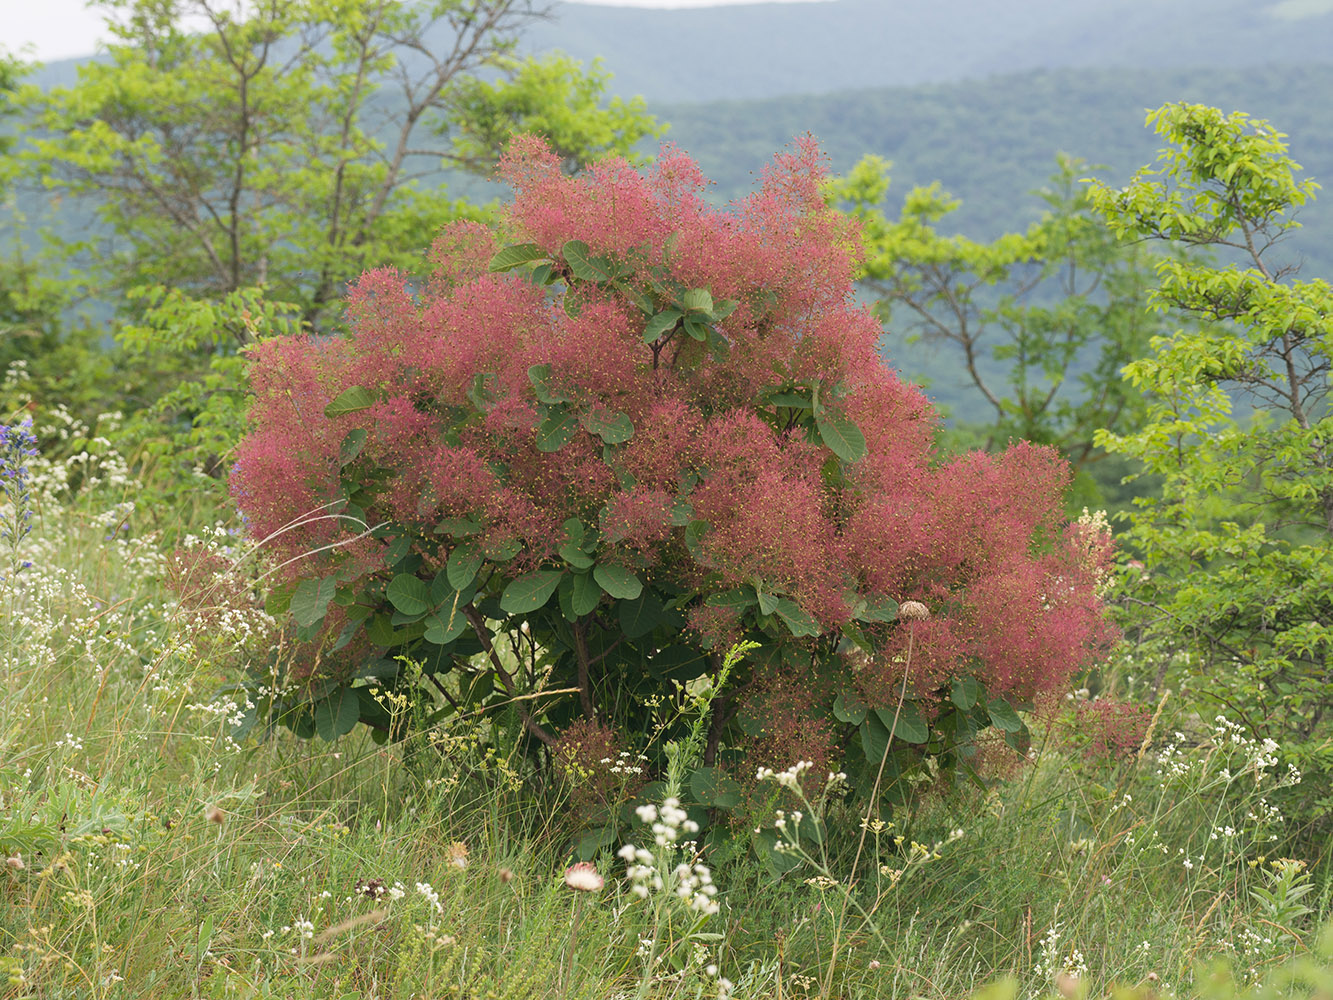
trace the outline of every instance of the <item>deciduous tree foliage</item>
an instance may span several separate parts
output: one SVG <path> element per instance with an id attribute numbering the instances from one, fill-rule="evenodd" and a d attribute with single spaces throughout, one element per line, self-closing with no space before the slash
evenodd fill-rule
<path id="1" fill-rule="evenodd" d="M 32 96 L 42 133 L 31 159 L 55 191 L 96 196 L 99 219 L 133 252 L 108 254 L 89 246 L 115 287 L 170 286 L 196 299 L 213 300 L 250 288 L 262 288 L 273 300 L 298 305 L 303 321 L 315 323 L 367 266 L 391 263 L 410 268 L 441 225 L 478 209 L 420 189 L 415 180 L 445 164 L 490 172 L 514 123 L 512 90 L 539 72 L 565 89 L 531 97 L 519 111 L 531 129 L 550 124 L 541 115 L 573 89 L 580 95 L 576 118 L 565 112 L 556 138 L 588 158 L 626 149 L 656 126 L 637 104 L 600 108 L 605 75 L 587 76 L 570 60 L 522 64 L 504 61 L 523 25 L 542 12 L 531 0 L 441 0 L 420 4 L 389 0 L 275 0 L 239 6 L 227 0 L 101 0 L 114 38 L 107 60 L 83 63 L 77 85 Z M 497 64 L 520 81 L 479 87 L 476 74 Z M 217 336 L 245 338 L 243 328 L 223 324 Z"/>
<path id="2" fill-rule="evenodd" d="M 669 148 L 645 177 L 613 160 L 571 178 L 543 142 L 521 139 L 500 166 L 516 194 L 498 234 L 471 222 L 453 225 L 436 241 L 432 282 L 416 289 L 395 269 L 368 272 L 349 296 L 347 338 L 281 337 L 254 350 L 252 426 L 230 480 L 239 507 L 290 578 L 273 605 L 290 611 L 305 647 L 290 696 L 257 704 L 302 731 L 333 736 L 362 721 L 388 730 L 393 722 L 366 689 L 434 679 L 440 716 L 472 704 L 517 713 L 535 741 L 556 744 L 575 722 L 614 731 L 620 747 L 643 740 L 674 681 L 708 683 L 732 642 L 750 638 L 763 644 L 717 701 L 704 762 L 739 776 L 802 759 L 872 777 L 891 744 L 905 769 L 929 754 L 964 764 L 976 728 L 995 724 L 1019 739 L 1015 704 L 1059 685 L 1096 655 L 1108 638 L 1096 589 L 1108 557 L 1108 536 L 1060 514 L 1069 469 L 1053 450 L 1025 444 L 935 465 L 931 443 L 936 419 L 921 392 L 903 383 L 877 353 L 880 325 L 852 296 L 858 253 L 854 224 L 823 204 L 821 155 L 809 140 L 777 158 L 756 194 L 721 211 L 708 208 L 696 164 Z M 704 805 L 735 804 L 710 771 L 695 793 Z M 934 615 L 910 626 L 895 619 L 900 600 L 924 601 Z M 894 742 L 889 741 L 897 701 L 905 695 Z"/>
<path id="3" fill-rule="evenodd" d="M 1275 262 L 1283 237 L 1297 225 L 1291 213 L 1312 198 L 1317 187 L 1289 157 L 1284 135 L 1263 121 L 1198 105 L 1166 104 L 1147 119 L 1169 143 L 1156 169 L 1145 168 L 1123 190 L 1093 184 L 1094 205 L 1119 235 L 1216 249 L 1225 263 L 1213 266 L 1170 257 L 1159 263 L 1155 304 L 1201 317 L 1200 326 L 1153 339 L 1152 352 L 1126 367 L 1127 380 L 1151 401 L 1142 426 L 1098 436 L 1103 447 L 1134 457 L 1164 479 L 1160 497 L 1142 500 L 1131 534 L 1151 572 L 1129 590 L 1128 601 L 1146 612 L 1137 624 L 1169 650 L 1184 651 L 1195 691 L 1260 736 L 1274 736 L 1305 752 L 1306 766 L 1333 770 L 1328 736 L 1333 719 L 1333 419 L 1329 408 L 1330 368 L 1333 361 L 1333 290 L 1325 279 L 1297 277 L 1293 267 Z M 1326 814 L 1333 805 L 1327 794 L 1316 808 Z"/>
<path id="4" fill-rule="evenodd" d="M 879 157 L 865 157 L 848 176 L 829 185 L 829 194 L 863 224 L 868 251 L 861 280 L 878 297 L 881 313 L 911 335 L 944 345 L 965 373 L 964 378 L 992 411 L 987 448 L 1014 438 L 1054 445 L 1078 468 L 1105 457 L 1093 442 L 1095 430 L 1134 426 L 1143 413 L 1142 395 L 1117 377 L 1121 367 L 1145 353 L 1150 337 L 1166 330 L 1166 320 L 1145 308 L 1152 281 L 1152 258 L 1142 248 L 1117 240 L 1092 210 L 1087 189 L 1079 182 L 1087 164 L 1062 154 L 1048 185 L 1038 193 L 1046 209 L 1028 228 L 984 244 L 960 235 L 942 235 L 935 227 L 960 205 L 936 184 L 915 188 L 906 197 L 898 219 L 888 219 L 879 207 L 888 190 L 887 164 Z"/>
<path id="5" fill-rule="evenodd" d="M 63 249 L 95 297 L 116 302 L 116 338 L 133 359 L 139 389 L 116 408 L 144 412 L 129 425 L 127 448 L 159 454 L 164 468 L 216 470 L 240 434 L 241 347 L 301 324 L 325 333 L 337 323 L 346 286 L 369 266 L 390 264 L 420 274 L 423 254 L 442 225 L 457 218 L 483 218 L 487 208 L 442 194 L 443 168 L 489 175 L 514 128 L 547 132 L 560 147 L 586 160 L 628 149 L 645 135 L 662 131 L 638 101 L 604 100 L 607 75 L 565 58 L 520 62 L 508 56 L 522 27 L 544 11 L 531 0 L 260 0 L 101 0 L 113 38 L 106 59 L 83 63 L 76 85 L 27 94 L 34 121 L 25 158 L 51 191 L 90 202 L 101 227 Z M 175 476 L 154 479 L 155 487 L 179 492 Z"/>

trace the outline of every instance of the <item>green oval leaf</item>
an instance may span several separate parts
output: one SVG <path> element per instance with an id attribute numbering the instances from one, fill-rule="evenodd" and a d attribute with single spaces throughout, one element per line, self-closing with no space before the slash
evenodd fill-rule
<path id="1" fill-rule="evenodd" d="M 821 628 L 813 618 L 788 597 L 780 597 L 777 602 L 776 615 L 784 622 L 791 634 L 795 637 L 807 636 L 812 637 L 818 636 L 821 632 Z"/>
<path id="2" fill-rule="evenodd" d="M 859 728 L 864 756 L 869 763 L 877 764 L 884 758 L 890 742 L 888 729 L 881 723 L 875 713 L 867 713 Z"/>
<path id="3" fill-rule="evenodd" d="M 713 308 L 713 301 L 711 293 L 708 289 L 690 289 L 685 292 L 681 301 L 687 311 L 704 313 L 711 316 Z"/>
<path id="4" fill-rule="evenodd" d="M 644 588 L 638 598 L 619 602 L 619 618 L 622 632 L 627 638 L 636 639 L 649 634 L 661 620 L 664 605 L 651 588 Z"/>
<path id="5" fill-rule="evenodd" d="M 598 585 L 611 597 L 623 600 L 633 600 L 641 594 L 643 587 L 642 583 L 632 571 L 622 566 L 605 564 L 598 564 L 593 571 L 593 575 Z"/>
<path id="6" fill-rule="evenodd" d="M 475 535 L 481 531 L 481 523 L 471 518 L 444 518 L 433 529 L 433 534 L 448 534 L 455 538 Z"/>
<path id="7" fill-rule="evenodd" d="M 867 595 L 863 598 L 865 605 L 855 616 L 858 621 L 886 623 L 896 621 L 898 612 L 898 602 L 891 598 L 884 596 Z"/>
<path id="8" fill-rule="evenodd" d="M 496 563 L 506 562 L 516 556 L 522 549 L 522 541 L 514 536 L 500 538 L 494 538 L 487 542 L 483 550 L 485 557 Z"/>
<path id="9" fill-rule="evenodd" d="M 500 599 L 501 609 L 509 614 L 523 614 L 538 610 L 545 605 L 558 586 L 564 571 L 554 570 L 537 570 L 515 579 L 506 588 Z"/>
<path id="10" fill-rule="evenodd" d="M 697 519 L 691 521 L 685 526 L 684 539 L 687 549 L 693 558 L 700 562 L 705 562 L 705 554 L 702 542 L 703 537 L 707 534 L 711 527 L 707 521 Z"/>
<path id="11" fill-rule="evenodd" d="M 697 320 L 688 315 L 683 319 L 683 325 L 687 334 L 694 339 L 702 342 L 707 340 L 709 330 L 708 326 L 705 322 Z"/>
<path id="12" fill-rule="evenodd" d="M 612 262 L 602 257 L 590 257 L 587 244 L 579 240 L 570 240 L 563 245 L 562 254 L 575 277 L 585 281 L 600 282 L 614 278 L 616 270 Z"/>
<path id="13" fill-rule="evenodd" d="M 761 860 L 772 876 L 779 877 L 794 869 L 803 863 L 801 857 L 794 852 L 778 850 L 779 835 L 777 830 L 763 827 L 752 839 L 755 853 Z"/>
<path id="14" fill-rule="evenodd" d="M 1023 723 L 1012 706 L 1002 698 L 996 698 L 988 701 L 986 707 L 991 723 L 997 728 L 1007 733 L 1017 733 L 1022 729 Z"/>
<path id="15" fill-rule="evenodd" d="M 551 368 L 550 364 L 540 364 L 529 367 L 528 372 L 529 379 L 534 388 L 535 395 L 540 402 L 548 404 L 554 404 L 568 402 L 568 397 L 551 389 L 548 382 Z"/>
<path id="16" fill-rule="evenodd" d="M 804 410 L 810 410 L 812 406 L 811 401 L 795 391 L 782 391 L 767 397 L 766 402 L 774 407 Z"/>
<path id="17" fill-rule="evenodd" d="M 571 542 L 566 542 L 559 547 L 558 554 L 572 567 L 579 569 L 591 569 L 594 564 L 594 559 Z"/>
<path id="18" fill-rule="evenodd" d="M 425 620 L 426 628 L 423 636 L 427 642 L 443 646 L 457 638 L 466 630 L 468 622 L 461 609 L 446 606 L 427 616 Z"/>
<path id="19" fill-rule="evenodd" d="M 587 533 L 587 529 L 583 522 L 578 518 L 571 517 L 567 519 L 563 522 L 562 527 L 566 534 L 567 541 L 577 546 L 582 546 Z"/>
<path id="20" fill-rule="evenodd" d="M 545 259 L 548 255 L 542 248 L 532 243 L 523 243 L 507 246 L 494 255 L 489 262 L 488 271 L 493 272 L 503 272 L 533 261 Z"/>
<path id="21" fill-rule="evenodd" d="M 431 609 L 431 596 L 429 586 L 413 574 L 401 573 L 395 576 L 389 584 L 385 595 L 396 610 L 407 616 L 418 616 Z"/>
<path id="22" fill-rule="evenodd" d="M 488 412 L 499 399 L 499 379 L 497 373 L 483 372 L 476 375 L 471 386 L 467 391 L 466 395 L 481 412 Z"/>
<path id="23" fill-rule="evenodd" d="M 696 802 L 702 805 L 726 809 L 735 808 L 742 800 L 742 787 L 724 771 L 715 767 L 700 767 L 691 774 L 689 783 L 692 796 Z"/>
<path id="24" fill-rule="evenodd" d="M 563 524 L 563 528 L 566 534 L 566 540 L 560 547 L 558 551 L 562 558 L 572 566 L 581 569 L 590 569 L 593 565 L 594 561 L 592 557 L 584 551 L 583 547 L 587 533 L 585 525 L 577 518 L 569 518 Z"/>
<path id="25" fill-rule="evenodd" d="M 669 308 L 657 313 L 647 320 L 643 335 L 644 342 L 650 343 L 673 329 L 683 314 L 679 309 Z"/>
<path id="26" fill-rule="evenodd" d="M 291 598 L 290 611 L 299 627 L 309 627 L 323 619 L 326 613 L 328 605 L 336 593 L 337 581 L 333 576 L 319 579 L 307 579 L 302 581 Z"/>
<path id="27" fill-rule="evenodd" d="M 981 686 L 975 678 L 969 677 L 954 678 L 952 686 L 951 699 L 956 706 L 965 712 L 972 708 L 980 694 Z"/>
<path id="28" fill-rule="evenodd" d="M 756 604 L 758 600 L 755 590 L 751 587 L 746 586 L 712 594 L 705 599 L 705 604 L 709 606 L 733 608 L 738 611 L 742 611 Z"/>
<path id="29" fill-rule="evenodd" d="M 855 463 L 864 458 L 867 450 L 864 435 L 851 419 L 834 411 L 817 407 L 815 411 L 815 423 L 821 440 L 837 457 L 848 463 Z"/>
<path id="30" fill-rule="evenodd" d="M 910 701 L 904 701 L 900 708 L 875 709 L 874 713 L 879 719 L 884 727 L 892 736 L 912 744 L 926 743 L 929 738 L 929 726 L 915 704 Z M 895 723 L 895 712 L 897 716 Z"/>
<path id="31" fill-rule="evenodd" d="M 855 695 L 840 694 L 835 698 L 832 709 L 835 717 L 842 722 L 860 726 L 865 720 L 868 709 Z"/>
<path id="32" fill-rule="evenodd" d="M 761 582 L 757 577 L 755 583 L 755 589 L 761 614 L 768 615 L 775 613 L 778 605 L 778 596 L 767 592 L 762 589 Z"/>
<path id="33" fill-rule="evenodd" d="M 571 597 L 571 609 L 576 617 L 581 617 L 590 613 L 600 604 L 602 589 L 592 575 L 588 573 L 578 573 L 573 575 L 573 587 Z"/>
<path id="34" fill-rule="evenodd" d="M 325 407 L 324 414 L 326 418 L 333 418 L 365 410 L 376 403 L 376 396 L 362 386 L 354 386 L 342 392 Z"/>
<path id="35" fill-rule="evenodd" d="M 537 427 L 534 440 L 536 446 L 540 451 L 550 453 L 557 451 L 573 439 L 578 427 L 578 416 L 562 403 L 551 407 L 546 416 Z"/>
<path id="36" fill-rule="evenodd" d="M 446 564 L 447 579 L 451 587 L 458 591 L 462 591 L 472 583 L 485 558 L 474 541 L 468 541 L 459 544 L 451 551 Z"/>
<path id="37" fill-rule="evenodd" d="M 314 728 L 320 737 L 328 741 L 332 741 L 352 730 L 360 719 L 360 697 L 356 688 L 344 687 L 314 705 Z"/>
<path id="38" fill-rule="evenodd" d="M 634 430 L 632 422 L 627 414 L 602 408 L 598 408 L 582 415 L 580 422 L 587 431 L 598 436 L 607 444 L 618 444 L 626 442 L 633 436 Z"/>
<path id="39" fill-rule="evenodd" d="M 739 305 L 739 300 L 725 300 L 714 305 L 710 312 L 713 322 L 719 322 L 725 319 L 731 315 Z"/>
<path id="40" fill-rule="evenodd" d="M 340 445 L 340 465 L 345 466 L 355 460 L 366 443 L 368 435 L 366 430 L 362 428 L 355 428 L 346 435 Z"/>
<path id="41" fill-rule="evenodd" d="M 601 827 L 585 830 L 576 837 L 574 844 L 574 850 L 580 860 L 586 862 L 592 860 L 604 849 L 616 842 L 618 831 L 614 824 Z"/>

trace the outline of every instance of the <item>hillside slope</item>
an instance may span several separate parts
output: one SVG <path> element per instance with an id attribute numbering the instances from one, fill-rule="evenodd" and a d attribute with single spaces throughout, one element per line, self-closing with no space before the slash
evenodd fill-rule
<path id="1" fill-rule="evenodd" d="M 1150 69 L 1199 65 L 1238 68 L 1277 62 L 1333 62 L 1333 2 L 1314 0 L 1106 0 L 1072 3 L 1062 0 L 952 0 L 927 4 L 908 0 L 835 0 L 821 3 L 764 4 L 684 10 L 655 10 L 559 5 L 551 22 L 533 28 L 524 45 L 534 50 L 558 48 L 584 60 L 601 54 L 619 92 L 665 102 L 760 98 L 861 88 L 935 83 L 1036 69 L 1119 66 Z"/>
<path id="2" fill-rule="evenodd" d="M 952 0 L 930 4 L 903 0 L 830 0 L 808 3 L 764 3 L 697 9 L 662 10 L 556 3 L 549 19 L 533 23 L 520 42 L 524 52 L 560 50 L 585 61 L 600 57 L 614 75 L 616 92 L 671 103 L 829 93 L 849 89 L 938 83 L 1039 69 L 1118 66 L 1150 69 L 1202 65 L 1235 69 L 1277 62 L 1333 62 L 1333 0 L 1022 0 Z M 36 79 L 42 85 L 72 83 L 77 60 L 50 63 Z"/>
<path id="3" fill-rule="evenodd" d="M 1333 107 L 1323 96 L 1333 92 L 1333 65 L 1285 65 L 1252 70 L 1077 70 L 1039 71 L 945 85 L 867 90 L 798 98 L 654 106 L 653 110 L 673 125 L 669 137 L 693 155 L 716 184 L 710 195 L 719 201 L 746 193 L 775 150 L 803 131 L 819 138 L 836 172 L 843 172 L 868 152 L 893 160 L 890 213 L 912 186 L 938 180 L 964 203 L 941 227 L 982 239 L 1025 226 L 1044 206 L 1028 193 L 1041 186 L 1053 169 L 1055 152 L 1064 151 L 1105 166 L 1095 173 L 1117 183 L 1152 160 L 1161 143 L 1144 125 L 1145 110 L 1175 99 L 1202 102 L 1264 118 L 1289 135 L 1293 154 L 1309 175 L 1325 183 L 1324 197 L 1301 212 L 1303 227 L 1279 250 L 1282 260 L 1300 264 L 1302 276 L 1333 278 Z M 955 357 L 926 344 L 911 345 L 890 333 L 885 351 L 910 379 L 929 382 L 932 396 L 960 419 L 981 420 L 989 416 L 985 407 L 959 376 Z"/>

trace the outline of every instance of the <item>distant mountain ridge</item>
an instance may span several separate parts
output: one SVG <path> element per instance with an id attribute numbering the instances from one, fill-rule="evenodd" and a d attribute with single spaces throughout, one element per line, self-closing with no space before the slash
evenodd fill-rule
<path id="1" fill-rule="evenodd" d="M 769 3 L 673 10 L 555 4 L 553 18 L 531 25 L 520 46 L 527 53 L 559 50 L 587 62 L 599 57 L 614 75 L 613 90 L 624 95 L 641 94 L 651 102 L 676 103 L 829 93 L 841 90 L 940 83 L 1042 69 L 1109 67 L 1154 69 L 1176 66 L 1254 67 L 1279 61 L 1291 63 L 1333 63 L 1333 0 L 1020 0 L 955 0 L 927 3 L 916 0 L 832 0 L 820 3 Z M 43 86 L 72 82 L 78 60 L 62 60 L 47 65 L 35 80 Z"/>
<path id="2" fill-rule="evenodd" d="M 1112 0 L 1071 2 L 1067 0 L 834 0 L 828 3 L 751 5 L 682 10 L 653 10 L 560 4 L 554 21 L 534 27 L 524 42 L 533 51 L 560 49 L 581 59 L 602 56 L 618 92 L 671 103 L 826 93 L 848 89 L 937 83 L 1034 70 L 1073 67 L 1117 67 L 1153 69 L 1175 66 L 1248 67 L 1280 61 L 1294 63 L 1333 62 L 1333 4 L 1323 0 Z"/>
<path id="3" fill-rule="evenodd" d="M 893 160 L 890 210 L 912 186 L 938 180 L 964 204 L 942 227 L 984 239 L 1025 226 L 1041 208 L 1029 194 L 1051 174 L 1057 150 L 1106 166 L 1100 175 L 1118 184 L 1153 157 L 1161 142 L 1143 126 L 1144 110 L 1174 100 L 1197 101 L 1266 118 L 1290 136 L 1293 155 L 1326 189 L 1299 217 L 1306 226 L 1281 248 L 1284 260 L 1302 263 L 1303 277 L 1333 277 L 1333 18 L 1333 0 L 1106 0 L 1095 7 L 1061 0 L 1025 0 L 1022 19 L 1012 16 L 1013 0 L 959 0 L 946 4 L 906 4 L 898 0 L 836 0 L 818 4 L 776 4 L 673 11 L 562 5 L 559 20 L 535 26 L 523 40 L 527 51 L 561 50 L 586 61 L 602 54 L 618 94 L 644 93 L 654 114 L 672 125 L 667 137 L 693 155 L 715 184 L 709 195 L 720 201 L 751 191 L 757 173 L 793 136 L 810 131 L 820 140 L 835 172 L 843 172 L 868 152 Z M 910 377 L 931 380 L 933 395 L 963 419 L 985 419 L 949 357 L 890 336 L 887 353 Z M 474 178 L 449 177 L 449 195 L 486 199 L 504 192 Z M 74 80 L 76 60 L 45 67 L 36 82 L 49 86 Z M 32 221 L 50 206 L 24 204 Z"/>
<path id="4" fill-rule="evenodd" d="M 1017 73 L 983 80 L 761 100 L 651 106 L 654 112 L 673 125 L 667 137 L 694 156 L 715 185 L 708 194 L 719 202 L 751 191 L 756 174 L 793 135 L 809 131 L 819 139 L 834 172 L 843 173 L 868 152 L 893 160 L 887 210 L 892 216 L 910 188 L 937 180 L 963 203 L 939 228 L 985 240 L 1027 226 L 1044 207 L 1031 193 L 1053 173 L 1057 151 L 1084 157 L 1097 174 L 1113 184 L 1123 183 L 1136 168 L 1153 162 L 1162 140 L 1144 127 L 1145 109 L 1180 99 L 1248 112 L 1287 133 L 1292 154 L 1307 176 L 1323 183 L 1320 197 L 1299 212 L 1300 229 L 1273 251 L 1274 262 L 1299 264 L 1301 278 L 1333 278 L 1333 101 L 1333 63 L 1237 69 L 1063 69 Z M 932 396 L 962 420 L 986 420 L 990 414 L 975 392 L 968 389 L 953 355 L 927 344 L 909 344 L 891 333 L 885 342 L 887 356 L 912 379 L 929 381 Z M 982 366 L 993 376 L 1001 372 L 983 358 Z"/>

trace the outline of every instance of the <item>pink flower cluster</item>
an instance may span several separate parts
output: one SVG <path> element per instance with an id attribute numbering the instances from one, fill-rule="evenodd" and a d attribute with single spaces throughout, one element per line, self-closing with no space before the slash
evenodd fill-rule
<path id="1" fill-rule="evenodd" d="M 256 537 L 268 537 L 279 558 L 296 557 L 349 535 L 347 523 L 327 516 L 290 528 L 342 496 L 342 445 L 351 431 L 364 431 L 365 443 L 350 469 L 388 469 L 366 520 L 391 519 L 438 540 L 425 565 L 442 565 L 452 540 L 431 531 L 444 518 L 467 518 L 481 525 L 476 539 L 487 552 L 519 544 L 505 575 L 556 565 L 567 518 L 577 518 L 603 532 L 597 559 L 621 563 L 646 580 L 717 591 L 754 584 L 789 598 L 828 631 L 849 622 L 856 593 L 925 601 L 933 615 L 915 626 L 912 680 L 922 694 L 964 669 L 996 694 L 1028 695 L 1060 685 L 1108 641 L 1095 586 L 1107 555 L 1065 524 L 1060 504 L 1069 471 L 1052 451 L 1025 444 L 937 464 L 931 444 L 937 418 L 920 390 L 903 383 L 879 355 L 880 324 L 852 295 L 859 250 L 853 225 L 821 200 L 825 165 L 813 141 L 802 140 L 776 159 L 755 194 L 722 210 L 709 207 L 701 195 L 706 182 L 691 159 L 668 147 L 647 177 L 614 160 L 570 178 L 539 139 L 517 139 L 500 172 L 516 191 L 498 237 L 470 222 L 447 229 L 434 246 L 435 278 L 423 286 L 392 270 L 368 272 L 348 300 L 349 337 L 280 338 L 254 350 L 252 430 L 239 449 L 232 490 Z M 616 261 L 622 271 L 614 289 L 580 285 L 577 311 L 521 272 L 487 274 L 487 261 L 502 244 L 534 242 L 558 268 L 570 239 Z M 678 334 L 664 349 L 645 343 L 642 296 L 660 295 L 663 272 L 682 289 L 708 289 L 713 301 L 739 303 L 717 326 L 727 350 Z M 556 452 L 535 446 L 542 407 L 528 369 L 549 365 L 545 386 L 581 415 L 626 414 L 634 427 L 629 440 L 610 449 L 584 425 Z M 855 423 L 867 442 L 863 459 L 843 463 L 798 421 L 800 413 L 765 401 L 782 388 L 816 390 L 828 410 Z M 855 674 L 869 703 L 885 704 L 903 676 L 895 645 Z M 341 560 L 343 577 L 376 573 L 381 541 L 367 538 L 324 559 Z M 690 618 L 699 633 L 721 643 L 735 632 L 735 614 L 701 607 Z M 375 395 L 374 406 L 347 415 L 324 417 L 329 402 L 356 385 Z M 686 541 L 681 508 L 707 528 Z M 907 628 L 883 628 L 891 643 L 906 643 Z M 294 576 L 312 572 L 307 559 L 291 565 Z"/>

